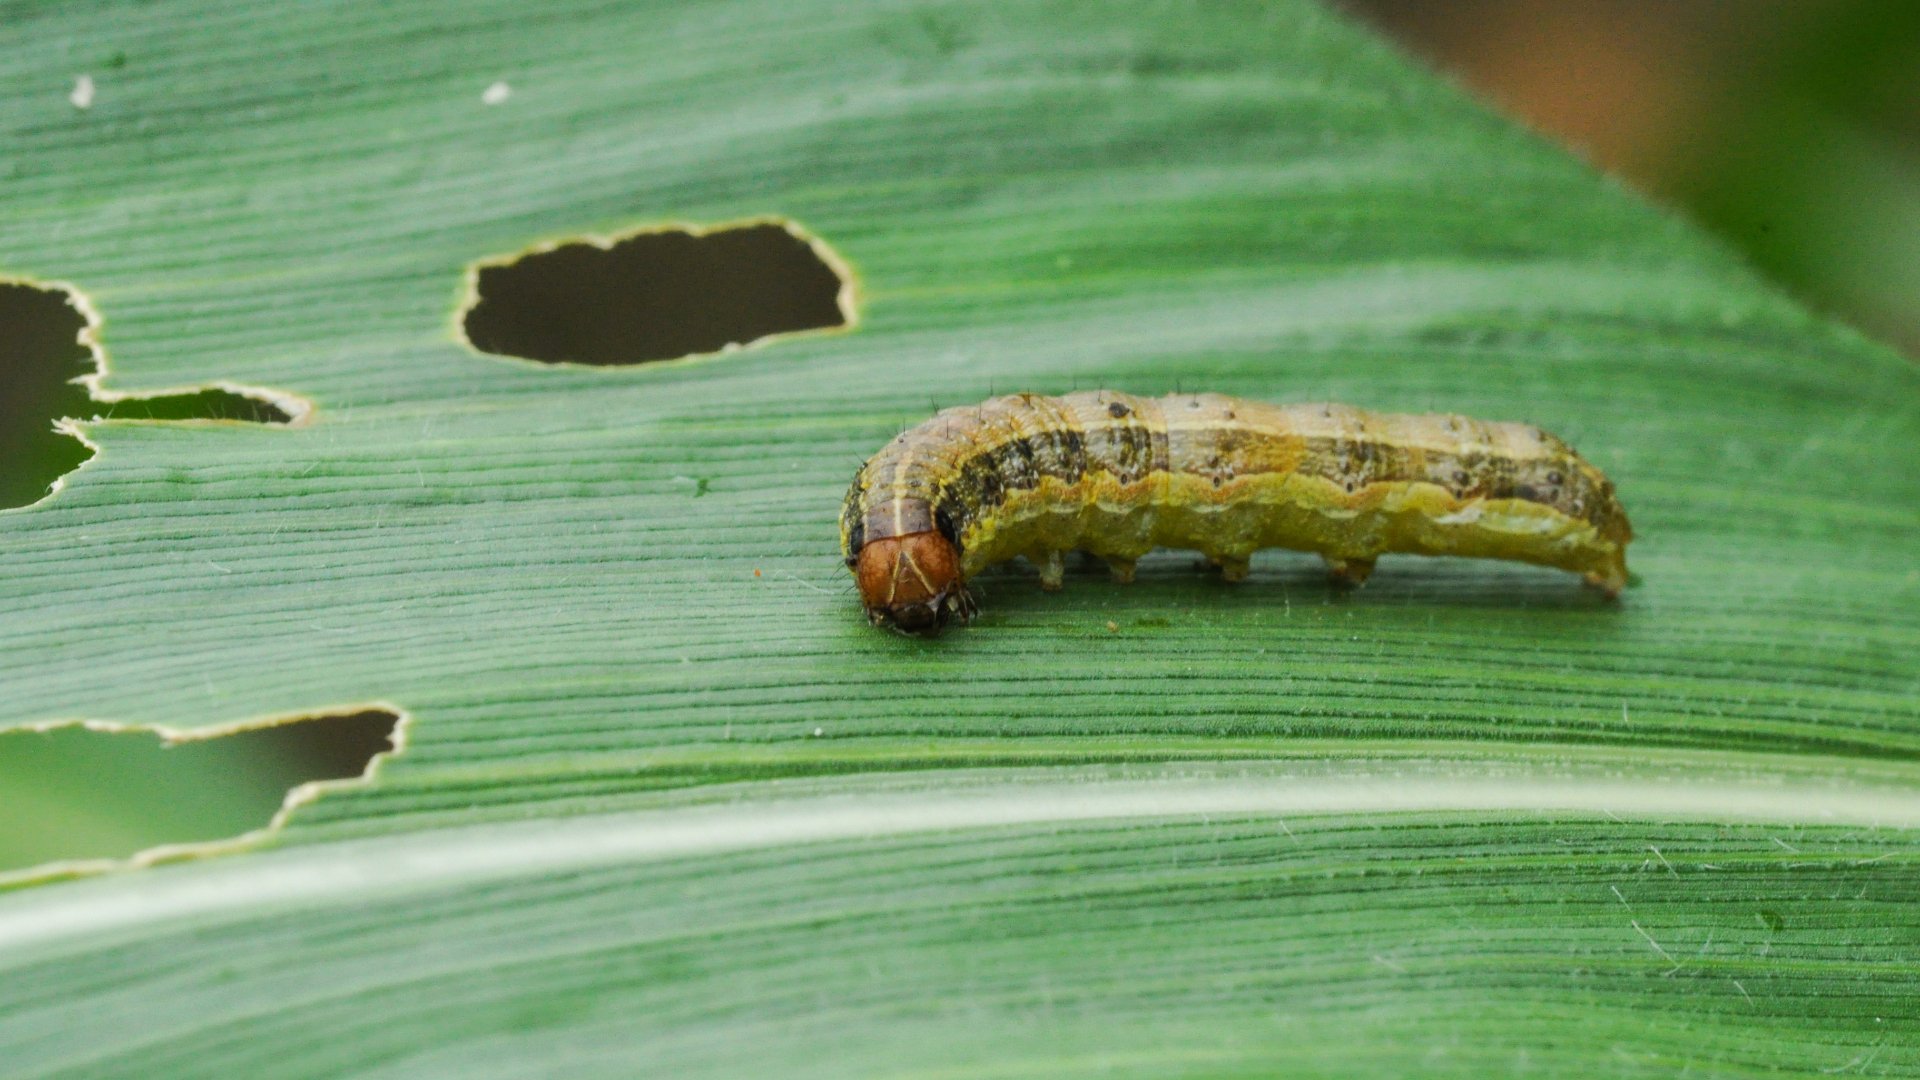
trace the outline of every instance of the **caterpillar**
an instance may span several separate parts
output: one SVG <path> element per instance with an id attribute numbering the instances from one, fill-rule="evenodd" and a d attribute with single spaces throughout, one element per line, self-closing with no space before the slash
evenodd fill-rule
<path id="1" fill-rule="evenodd" d="M 1198 549 L 1231 582 L 1245 578 L 1255 549 L 1280 547 L 1320 553 L 1336 581 L 1358 586 L 1382 554 L 1392 552 L 1508 559 L 1565 569 L 1613 597 L 1626 583 L 1625 548 L 1633 533 L 1610 480 L 1559 439 L 1534 426 L 1449 415 L 1382 414 L 1337 404 L 1273 405 L 1216 394 L 1175 394 L 1158 400 L 1099 390 L 1054 397 L 1020 393 L 945 411 L 895 438 L 862 466 L 847 495 L 840 520 L 842 548 L 870 623 L 910 633 L 936 633 L 954 619 L 971 620 L 977 608 L 966 582 L 986 567 L 1022 555 L 1038 566 L 1043 589 L 1061 588 L 1066 551 L 1079 549 L 1105 559 L 1116 581 L 1132 581 L 1136 560 L 1156 546 Z"/>

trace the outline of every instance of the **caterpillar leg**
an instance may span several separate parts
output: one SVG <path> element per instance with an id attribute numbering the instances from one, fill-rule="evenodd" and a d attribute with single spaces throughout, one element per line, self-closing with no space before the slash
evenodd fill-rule
<path id="1" fill-rule="evenodd" d="M 953 588 L 946 600 L 946 607 L 950 614 L 962 623 L 970 623 L 978 613 L 978 605 L 974 596 L 963 582 Z"/>
<path id="2" fill-rule="evenodd" d="M 1583 575 L 1583 580 L 1586 585 L 1599 591 L 1611 600 L 1617 600 L 1626 582 L 1623 575 L 1611 572 L 1607 573 L 1590 572 Z"/>
<path id="3" fill-rule="evenodd" d="M 1331 577 L 1335 583 L 1348 587 L 1357 587 L 1363 584 L 1374 570 L 1376 560 L 1372 558 L 1337 558 L 1329 556 L 1324 556 Z"/>
<path id="4" fill-rule="evenodd" d="M 1223 581 L 1236 582 L 1244 581 L 1250 575 L 1250 556 L 1209 556 L 1209 562 L 1218 567 Z"/>
<path id="5" fill-rule="evenodd" d="M 1039 571 L 1040 585 L 1044 591 L 1060 591 L 1064 586 L 1065 561 L 1063 551 L 1054 550 L 1046 553 L 1034 561 Z"/>
<path id="6" fill-rule="evenodd" d="M 1129 584 L 1135 580 L 1136 560 L 1129 558 L 1109 556 L 1105 560 L 1113 580 L 1118 583 Z"/>

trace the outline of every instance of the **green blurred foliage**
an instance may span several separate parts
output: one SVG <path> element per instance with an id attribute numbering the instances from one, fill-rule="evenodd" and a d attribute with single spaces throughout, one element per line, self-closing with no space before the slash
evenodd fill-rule
<path id="1" fill-rule="evenodd" d="M 72 381 L 93 371 L 88 351 L 77 339 L 86 322 L 59 292 L 14 284 L 0 284 L 0 509 L 28 505 L 44 496 L 53 480 L 85 461 L 91 452 L 75 438 L 54 431 L 53 420 L 58 417 L 91 415 L 94 410 L 86 390 Z"/>
<path id="2" fill-rule="evenodd" d="M 78 726 L 0 733 L 0 873 L 58 860 L 124 857 L 151 846 L 228 838 L 266 825 L 292 787 L 308 781 L 359 776 L 373 755 L 388 748 L 394 717 L 379 712 L 324 718 L 168 746 L 154 732 L 99 732 Z"/>
<path id="3" fill-rule="evenodd" d="M 1346 0 L 1350 8 L 1545 133 L 1585 151 L 1607 170 L 1678 207 L 1743 251 L 1758 267 L 1817 306 L 1920 355 L 1920 5 L 1902 0 L 1699 0 L 1605 0 L 1552 4 L 1523 0 L 1459 0 L 1443 5 L 1407 0 Z"/>
<path id="4" fill-rule="evenodd" d="M 1870 2 L 1802 4 L 1784 10 L 1775 47 L 1736 69 L 1733 84 L 1718 103 L 1725 134 L 1699 145 L 1695 157 L 1673 178 L 1671 190 L 1696 216 L 1745 250 L 1764 270 L 1815 302 L 1920 354 L 1920 3 Z"/>

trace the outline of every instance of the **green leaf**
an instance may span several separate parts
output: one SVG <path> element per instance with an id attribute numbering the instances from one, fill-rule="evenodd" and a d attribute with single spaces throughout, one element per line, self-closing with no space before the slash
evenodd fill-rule
<path id="1" fill-rule="evenodd" d="M 365 784 L 304 806 L 264 848 L 0 895 L 0 1058 L 10 1075 L 1631 1075 L 1920 1071 L 1920 763 L 1919 371 L 1886 350 L 1804 312 L 1710 242 L 1305 3 L 772 3 L 232 5 L 186 0 L 164 6 L 88 2 L 11 11 L 0 66 L 1 273 L 77 287 L 100 317 L 110 394 L 178 394 L 209 385 L 312 408 L 293 426 L 110 419 L 80 425 L 99 452 L 46 501 L 0 515 L 0 727 L 85 720 L 193 732 L 380 705 L 406 715 L 406 748 Z M 1204 578 L 1184 552 L 1151 557 L 1130 589 L 1084 574 L 1044 596 L 1018 567 L 984 580 L 981 620 L 934 642 L 879 635 L 862 622 L 836 549 L 835 514 L 852 469 L 903 425 L 994 392 L 1098 387 L 1159 394 L 1180 388 L 1532 421 L 1564 436 L 1615 478 L 1636 526 L 1636 586 L 1615 606 L 1537 568 L 1400 557 L 1344 598 L 1305 557 L 1268 552 L 1239 588 Z M 551 241 L 772 217 L 794 222 L 854 269 L 857 325 L 680 362 L 592 369 L 479 355 L 457 333 L 468 267 Z"/>

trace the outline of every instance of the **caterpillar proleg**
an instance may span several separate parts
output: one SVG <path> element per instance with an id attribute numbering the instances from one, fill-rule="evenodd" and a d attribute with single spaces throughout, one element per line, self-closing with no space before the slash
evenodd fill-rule
<path id="1" fill-rule="evenodd" d="M 1023 555 L 1038 567 L 1043 588 L 1060 588 L 1064 552 L 1081 549 L 1106 560 L 1116 580 L 1130 581 L 1135 561 L 1154 547 L 1196 548 L 1230 580 L 1244 579 L 1254 550 L 1279 547 L 1320 553 L 1337 579 L 1358 586 L 1381 554 L 1398 552 L 1518 560 L 1572 571 L 1612 596 L 1627 582 L 1624 552 L 1632 533 L 1611 481 L 1559 439 L 1533 426 L 1448 415 L 1381 414 L 1336 404 L 1273 405 L 1213 394 L 1179 394 L 1153 399 L 1100 390 L 1052 397 L 1021 393 L 946 411 L 900 435 L 865 463 L 847 495 L 841 518 L 842 547 L 872 624 L 930 634 L 976 610 L 965 582 L 987 566 Z"/>

